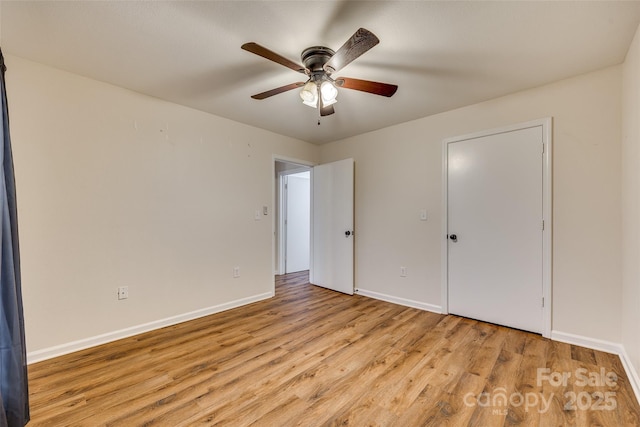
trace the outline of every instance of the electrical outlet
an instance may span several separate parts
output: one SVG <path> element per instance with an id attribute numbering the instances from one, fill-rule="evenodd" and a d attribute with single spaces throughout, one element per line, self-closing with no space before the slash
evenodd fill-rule
<path id="1" fill-rule="evenodd" d="M 233 268 L 233 278 L 239 278 L 240 276 L 240 267 L 237 266 Z"/>
<path id="2" fill-rule="evenodd" d="M 122 300 L 127 299 L 129 295 L 128 286 L 123 286 L 118 288 L 118 300 Z"/>
<path id="3" fill-rule="evenodd" d="M 403 266 L 401 266 L 400 269 L 400 277 L 407 277 L 407 268 Z"/>

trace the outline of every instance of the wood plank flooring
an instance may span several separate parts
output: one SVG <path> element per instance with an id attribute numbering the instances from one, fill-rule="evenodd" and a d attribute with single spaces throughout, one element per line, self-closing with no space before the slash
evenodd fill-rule
<path id="1" fill-rule="evenodd" d="M 323 426 L 327 425 L 380 426 L 629 426 L 640 425 L 640 409 L 617 356 L 544 339 L 537 335 L 454 316 L 439 315 L 358 296 L 347 296 L 308 284 L 306 272 L 277 277 L 275 298 L 28 366 L 33 419 L 28 426 L 250 426 Z"/>

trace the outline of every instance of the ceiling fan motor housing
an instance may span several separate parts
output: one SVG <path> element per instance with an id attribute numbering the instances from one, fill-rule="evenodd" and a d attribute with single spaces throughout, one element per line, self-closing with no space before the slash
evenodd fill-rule
<path id="1" fill-rule="evenodd" d="M 318 78 L 318 77 L 327 74 L 323 67 L 335 53 L 332 49 L 322 46 L 313 46 L 315 47 L 310 47 L 304 50 L 301 55 L 301 60 L 310 76 Z"/>

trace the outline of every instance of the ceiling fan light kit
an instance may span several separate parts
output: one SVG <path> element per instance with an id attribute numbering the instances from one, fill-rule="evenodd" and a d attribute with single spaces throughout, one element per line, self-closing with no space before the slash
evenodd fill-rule
<path id="1" fill-rule="evenodd" d="M 323 103 L 325 106 L 331 105 L 337 102 L 337 96 L 338 92 L 336 88 L 332 82 L 326 80 L 321 83 L 320 88 L 321 95 Z"/>
<path id="2" fill-rule="evenodd" d="M 302 98 L 304 104 L 317 109 L 318 99 L 318 89 L 316 84 L 312 81 L 308 81 L 303 87 L 300 93 L 300 97 Z"/>
<path id="3" fill-rule="evenodd" d="M 338 92 L 333 82 L 324 79 L 320 84 L 316 81 L 309 80 L 303 87 L 300 93 L 300 97 L 302 98 L 303 104 L 317 109 L 319 100 L 321 100 L 324 107 L 335 104 L 337 101 L 337 96 Z M 320 96 L 317 96 L 319 92 Z"/>
<path id="4" fill-rule="evenodd" d="M 334 80 L 331 76 L 334 72 L 338 71 L 380 42 L 373 33 L 361 27 L 336 53 L 332 49 L 322 46 L 316 46 L 305 49 L 301 55 L 302 66 L 254 42 L 242 44 L 243 49 L 289 68 L 297 72 L 306 74 L 309 79 L 305 82 L 297 82 L 254 95 L 251 98 L 259 100 L 297 88 L 302 87 L 300 95 L 305 105 L 315 108 L 319 107 L 321 116 L 325 116 L 335 113 L 333 106 L 337 101 L 338 88 L 351 89 L 388 97 L 392 96 L 397 91 L 397 85 L 342 77 Z"/>

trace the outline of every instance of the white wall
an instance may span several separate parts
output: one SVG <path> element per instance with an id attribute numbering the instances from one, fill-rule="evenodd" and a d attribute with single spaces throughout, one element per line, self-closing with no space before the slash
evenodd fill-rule
<path id="1" fill-rule="evenodd" d="M 400 298 L 437 309 L 440 305 L 441 267 L 441 142 L 446 138 L 550 116 L 553 116 L 553 213 L 554 217 L 553 254 L 553 330 L 617 343 L 621 342 L 620 323 L 621 276 L 620 177 L 621 67 L 616 66 L 556 83 L 321 146 L 321 162 L 353 157 L 356 165 L 356 287 Z M 419 220 L 419 209 L 428 209 L 429 220 L 425 222 Z M 408 267 L 408 278 L 399 277 L 400 265 Z"/>
<path id="2" fill-rule="evenodd" d="M 629 359 L 636 372 L 640 372 L 640 47 L 640 27 L 639 27 L 626 58 L 623 69 L 622 154 L 622 245 L 623 264 L 622 285 L 622 341 Z"/>
<path id="3" fill-rule="evenodd" d="M 254 221 L 254 211 L 266 204 L 273 213 L 272 198 L 273 154 L 314 161 L 319 151 L 316 146 L 17 58 L 7 56 L 7 86 L 17 186 L 27 347 L 30 354 L 51 355 L 51 347 L 61 352 L 117 336 L 117 332 L 152 322 L 206 311 L 270 295 L 273 290 L 272 248 L 272 216 Z M 116 287 L 129 285 L 129 300 L 117 301 Z M 233 266 L 240 266 L 241 278 L 232 279 Z"/>
<path id="4" fill-rule="evenodd" d="M 441 142 L 444 138 L 548 116 L 554 117 L 554 203 L 553 330 L 620 343 L 622 287 L 621 262 L 621 67 L 614 67 L 512 95 L 318 147 L 10 56 L 7 57 L 7 79 L 18 194 L 23 280 L 28 352 L 37 352 L 159 320 L 268 295 L 273 287 L 271 217 L 255 222 L 253 212 L 266 204 L 272 213 L 273 154 L 312 162 L 356 158 L 356 286 L 437 309 L 440 303 L 441 181 Z M 128 284 L 131 297 L 125 301 L 116 300 L 116 287 Z M 636 97 L 636 110 L 624 112 L 638 140 Z M 638 273 L 625 271 L 625 283 L 638 283 Z M 632 326 L 625 331 L 625 343 L 638 335 Z M 419 209 L 428 209 L 429 221 L 419 221 Z M 625 287 L 625 297 L 640 294 L 636 287 Z M 399 278 L 399 265 L 408 267 L 408 278 Z M 231 278 L 234 265 L 241 266 L 241 278 Z M 624 183 L 636 183 L 638 173 L 633 171 Z M 637 73 L 624 79 L 638 87 Z M 637 248 L 640 237 L 626 244 Z M 626 219 L 637 217 L 637 207 Z"/>

